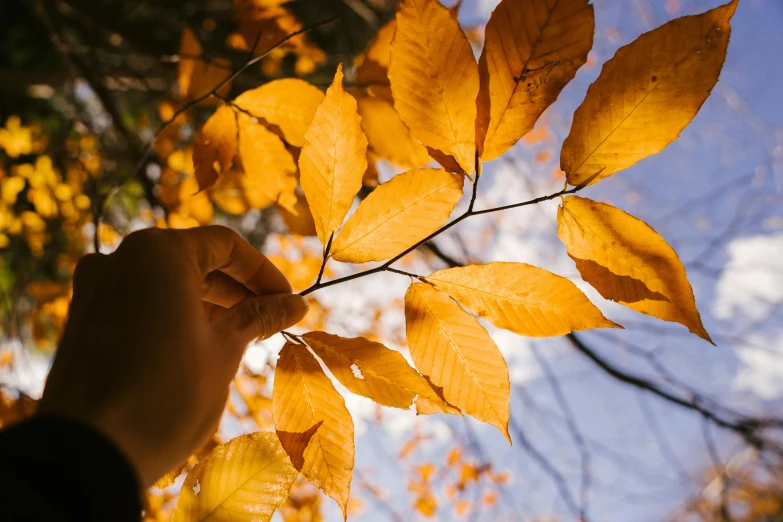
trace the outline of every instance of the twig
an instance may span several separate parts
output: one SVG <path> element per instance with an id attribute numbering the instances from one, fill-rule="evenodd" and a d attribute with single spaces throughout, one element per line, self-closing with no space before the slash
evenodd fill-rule
<path id="1" fill-rule="evenodd" d="M 517 208 L 536 204 L 580 191 L 587 185 L 584 184 L 568 190 L 562 190 L 555 193 L 511 205 L 476 211 L 469 208 L 466 212 L 445 225 L 391 259 L 376 267 L 326 282 L 319 282 L 314 284 L 299 294 L 305 296 L 317 290 L 385 271 L 393 264 L 411 252 L 426 244 L 434 238 L 449 229 L 468 218 L 477 215 L 485 214 L 513 208 Z M 476 187 L 474 184 L 474 192 Z"/>
<path id="2" fill-rule="evenodd" d="M 326 245 L 323 253 L 323 257 L 321 266 L 315 284 L 319 284 L 320 283 L 324 273 L 326 264 L 327 264 L 334 236 L 334 232 L 332 232 Z"/>

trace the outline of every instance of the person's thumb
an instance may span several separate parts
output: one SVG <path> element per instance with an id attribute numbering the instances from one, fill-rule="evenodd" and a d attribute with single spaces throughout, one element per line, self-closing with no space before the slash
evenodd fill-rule
<path id="1" fill-rule="evenodd" d="M 309 308 L 309 304 L 305 298 L 296 294 L 283 293 L 247 298 L 232 307 L 220 316 L 218 328 L 223 333 L 230 336 L 238 337 L 243 347 L 255 339 L 265 339 L 297 323 L 307 315 Z"/>

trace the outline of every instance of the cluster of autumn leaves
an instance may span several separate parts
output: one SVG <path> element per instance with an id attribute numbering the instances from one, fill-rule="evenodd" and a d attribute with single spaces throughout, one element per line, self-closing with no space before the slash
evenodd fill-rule
<path id="1" fill-rule="evenodd" d="M 355 263 L 385 261 L 384 268 L 441 231 L 463 195 L 466 177 L 474 195 L 481 177 L 481 163 L 500 156 L 526 134 L 587 59 L 594 33 L 593 7 L 585 0 L 502 0 L 487 25 L 484 48 L 478 62 L 454 15 L 436 0 L 402 0 L 395 19 L 385 27 L 355 69 L 358 87 L 344 88 L 342 65 L 325 94 L 299 79 L 278 80 L 246 92 L 219 108 L 199 132 L 194 152 L 195 175 L 201 188 L 217 187 L 238 175 L 248 195 L 267 205 L 276 203 L 294 215 L 308 211 L 327 259 Z M 617 325 L 606 318 L 571 281 L 526 263 L 494 263 L 445 269 L 416 279 L 405 294 L 406 335 L 414 370 L 400 353 L 363 337 L 348 339 L 318 331 L 289 337 L 276 368 L 272 405 L 276 434 L 255 433 L 235 439 L 203 459 L 187 477 L 175 514 L 183 520 L 203 520 L 206 513 L 255 512 L 270 516 L 300 472 L 346 510 L 355 453 L 352 418 L 321 364 L 347 389 L 385 406 L 414 409 L 420 414 L 467 414 L 497 427 L 508 439 L 509 381 L 505 360 L 477 317 L 524 336 L 546 337 Z M 695 116 L 719 77 L 727 49 L 736 0 L 700 15 L 679 18 L 645 34 L 616 53 L 586 93 L 561 152 L 561 167 L 574 193 L 664 149 Z M 583 278 L 605 297 L 642 313 L 683 325 L 709 342 L 681 261 L 662 237 L 642 221 L 610 205 L 571 195 L 563 199 L 558 212 L 558 234 Z M 377 186 L 345 221 L 368 170 L 368 152 L 413 169 Z M 396 113 L 399 122 L 379 128 L 373 124 L 379 110 Z M 443 167 L 423 169 L 432 157 Z M 202 484 L 199 496 L 190 491 L 197 480 Z M 404 146 L 391 145 L 386 130 Z M 475 213 L 472 202 L 463 219 Z"/>

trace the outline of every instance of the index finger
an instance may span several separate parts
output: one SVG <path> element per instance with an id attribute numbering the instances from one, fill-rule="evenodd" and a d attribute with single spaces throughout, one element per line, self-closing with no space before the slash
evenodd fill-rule
<path id="1" fill-rule="evenodd" d="M 195 250 L 203 277 L 216 270 L 223 272 L 246 287 L 257 295 L 292 292 L 292 287 L 283 273 L 265 256 L 257 250 L 236 232 L 229 228 L 217 225 L 194 228 L 177 231 Z"/>

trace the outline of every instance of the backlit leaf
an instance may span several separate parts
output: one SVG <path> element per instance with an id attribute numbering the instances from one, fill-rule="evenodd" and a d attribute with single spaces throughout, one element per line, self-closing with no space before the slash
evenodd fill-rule
<path id="1" fill-rule="evenodd" d="M 616 301 L 634 310 L 663 320 L 681 323 L 693 333 L 712 343 L 701 322 L 691 287 L 687 279 L 685 270 L 676 253 L 657 232 L 644 222 L 614 207 L 587 199 L 574 196 L 566 198 L 558 211 L 558 235 L 565 245 L 570 256 L 574 259 L 583 279 L 597 289 L 603 297 Z"/>
<path id="2" fill-rule="evenodd" d="M 303 455 L 303 465 L 300 470 L 306 477 L 329 496 L 336 500 L 345 514 L 349 496 L 355 454 L 353 421 L 341 395 L 337 392 L 317 361 L 305 346 L 287 343 L 281 351 L 275 374 L 273 393 L 273 413 L 276 431 L 289 434 L 306 432 L 319 422 L 324 422 L 313 436 Z M 292 459 L 295 463 L 298 459 L 295 454 Z"/>
<path id="3" fill-rule="evenodd" d="M 397 28 L 391 44 L 391 60 L 388 72 L 396 109 L 416 137 L 425 145 L 455 158 L 465 172 L 470 174 L 475 168 L 475 133 L 476 103 L 479 87 L 478 68 L 470 45 L 453 14 L 436 0 L 404 0 L 399 6 L 396 18 Z"/>
<path id="4" fill-rule="evenodd" d="M 589 88 L 585 100 L 575 113 L 571 131 L 564 143 L 561 154 L 561 169 L 566 172 L 568 184 L 578 185 L 588 182 L 593 183 L 633 165 L 643 158 L 658 153 L 675 140 L 700 109 L 717 81 L 725 59 L 730 33 L 729 22 L 738 5 L 735 1 L 699 15 L 679 18 L 639 37 L 636 41 L 619 49 L 611 60 L 606 62 L 599 77 Z"/>
<path id="5" fill-rule="evenodd" d="M 313 118 L 317 108 L 324 98 L 323 92 L 305 81 L 293 78 L 288 78 L 271 81 L 255 89 L 246 91 L 237 97 L 234 102 L 237 106 L 272 125 L 278 129 L 281 136 L 290 144 L 297 147 L 303 147 L 305 140 L 305 133 Z"/>
<path id="6" fill-rule="evenodd" d="M 305 197 L 299 194 L 295 194 L 297 199 L 293 209 L 295 213 L 283 207 L 279 207 L 280 214 L 289 230 L 290 233 L 303 236 L 316 236 L 315 222 Z"/>
<path id="7" fill-rule="evenodd" d="M 241 436 L 216 448 L 196 465 L 188 475 L 183 484 L 172 519 L 176 522 L 199 522 L 208 520 L 265 522 L 271 519 L 274 512 L 287 498 L 297 473 L 275 434 L 258 432 Z"/>
<path id="8" fill-rule="evenodd" d="M 223 106 L 218 109 L 207 121 L 195 136 L 194 143 L 193 159 L 195 174 L 200 190 L 210 187 L 216 182 L 220 174 L 228 172 L 233 163 L 238 144 L 237 116 L 230 106 Z M 216 169 L 216 165 L 220 168 L 220 172 Z"/>
<path id="9" fill-rule="evenodd" d="M 239 114 L 239 150 L 248 184 L 262 196 L 272 202 L 276 202 L 283 207 L 293 211 L 296 201 L 295 190 L 297 182 L 296 177 L 296 166 L 292 157 L 279 137 L 262 125 L 253 121 L 250 117 L 244 114 Z"/>
<path id="10" fill-rule="evenodd" d="M 364 85 L 370 85 L 374 84 L 385 85 L 390 85 L 387 74 L 390 61 L 390 47 L 396 28 L 396 19 L 393 18 L 386 24 L 380 28 L 376 34 L 375 38 L 368 47 L 365 53 L 357 60 L 356 69 L 356 79 L 359 84 Z"/>
<path id="11" fill-rule="evenodd" d="M 352 392 L 371 399 L 380 405 L 405 409 L 409 408 L 418 395 L 418 401 L 425 401 L 431 404 L 434 412 L 460 414 L 457 410 L 443 403 L 423 377 L 411 367 L 400 353 L 390 349 L 382 344 L 360 337 L 348 339 L 322 332 L 309 332 L 302 337 L 341 383 Z"/>
<path id="12" fill-rule="evenodd" d="M 372 96 L 363 96 L 358 99 L 358 110 L 361 117 L 362 127 L 366 133 L 370 147 L 378 156 L 404 168 L 415 168 L 427 165 L 430 161 L 427 149 L 412 135 L 410 130 L 405 123 L 401 120 L 392 103 L 386 100 Z"/>
<path id="13" fill-rule="evenodd" d="M 449 173 L 442 169 L 419 169 L 397 175 L 387 182 L 378 186 L 358 207 L 332 245 L 332 256 L 339 261 L 358 263 L 390 259 L 425 238 L 444 224 L 462 195 L 463 175 Z"/>
<path id="14" fill-rule="evenodd" d="M 344 90 L 341 64 L 337 70 L 335 77 L 306 132 L 304 145 L 299 158 L 300 182 L 315 221 L 317 234 L 323 246 L 329 241 L 330 237 L 340 226 L 362 184 L 362 179 L 367 167 L 367 139 L 362 129 L 356 100 Z"/>
<path id="15" fill-rule="evenodd" d="M 541 268 L 522 263 L 496 262 L 487 264 L 446 269 L 437 272 L 426 278 L 438 288 L 449 294 L 477 316 L 486 319 L 494 325 L 529 337 L 548 337 L 562 335 L 575 331 L 607 327 L 618 327 L 606 318 L 571 281 Z"/>
<path id="16" fill-rule="evenodd" d="M 593 42 L 594 25 L 593 6 L 588 4 L 588 0 L 503 0 L 494 11 L 486 27 L 485 45 L 479 62 L 481 88 L 478 100 L 477 143 L 482 158 L 487 161 L 498 157 L 531 130 L 543 111 L 556 100 L 560 92 L 586 61 Z"/>
<path id="17" fill-rule="evenodd" d="M 411 355 L 418 370 L 428 377 L 436 385 L 442 387 L 444 398 L 463 412 L 497 427 L 510 442 L 508 432 L 510 384 L 505 360 L 490 336 L 477 320 L 466 312 L 447 294 L 426 283 L 413 283 L 405 295 L 406 332 Z"/>

